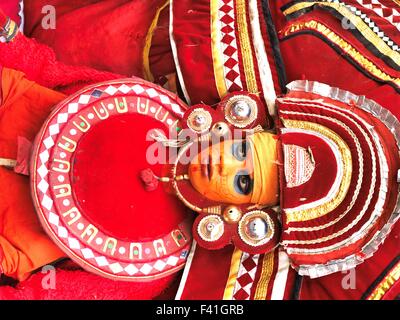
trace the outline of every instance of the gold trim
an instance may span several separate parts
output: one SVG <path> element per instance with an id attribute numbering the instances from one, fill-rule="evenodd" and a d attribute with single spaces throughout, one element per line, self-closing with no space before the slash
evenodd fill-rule
<path id="1" fill-rule="evenodd" d="M 271 252 L 264 254 L 262 269 L 259 281 L 258 280 L 256 291 L 254 296 L 254 300 L 266 300 L 268 287 L 273 272 L 274 264 L 274 252 L 275 250 L 271 251 Z"/>
<path id="2" fill-rule="evenodd" d="M 218 28 L 219 22 L 219 7 L 218 9 L 219 0 L 211 0 L 210 3 L 211 25 L 211 47 L 212 51 L 213 63 L 214 74 L 216 85 L 217 90 L 220 97 L 221 98 L 226 95 L 227 91 L 227 87 L 225 81 L 224 69 L 222 60 L 221 55 L 221 49 L 220 29 Z"/>
<path id="3" fill-rule="evenodd" d="M 223 300 L 232 300 L 233 298 L 234 290 L 240 266 L 241 259 L 243 252 L 235 247 L 233 254 L 232 255 L 230 270 L 229 275 L 224 292 L 223 296 Z"/>
<path id="4" fill-rule="evenodd" d="M 331 226 L 335 224 L 345 216 L 354 205 L 356 199 L 357 199 L 361 186 L 362 182 L 363 172 L 360 172 L 357 180 L 356 191 L 353 196 L 352 200 L 347 209 L 336 218 L 328 223 L 322 225 L 311 227 L 292 227 L 288 228 L 288 232 L 296 231 L 301 232 L 305 232 L 321 230 Z M 290 99 L 288 103 L 301 103 L 301 105 L 311 106 L 311 107 L 325 110 L 329 110 L 339 114 L 340 112 L 349 113 L 349 110 L 336 106 L 330 104 L 326 104 L 322 106 L 313 104 L 309 100 L 295 99 L 297 100 Z M 356 144 L 357 152 L 359 156 L 359 164 L 361 168 L 363 161 L 363 156 L 360 144 L 358 140 L 355 140 Z M 371 150 L 372 150 L 371 141 L 363 130 L 363 134 L 368 143 Z M 369 194 L 368 199 L 372 197 L 371 193 L 374 188 L 375 182 L 371 185 Z M 372 181 L 375 181 L 376 174 L 374 169 L 373 174 Z M 372 168 L 375 168 L 375 160 Z M 356 115 L 355 117 L 360 120 L 360 118 Z M 333 110 L 329 108 L 335 108 Z M 375 157 L 373 154 L 373 160 Z M 287 114 L 286 110 L 284 113 Z"/>
<path id="5" fill-rule="evenodd" d="M 342 180 L 340 183 L 339 190 L 331 200 L 312 208 L 302 210 L 292 209 L 285 209 L 286 219 L 288 223 L 292 222 L 307 221 L 313 219 L 319 218 L 327 214 L 333 210 L 344 200 L 350 185 L 352 174 L 352 158 L 350 149 L 343 139 L 332 130 L 322 125 L 305 121 L 292 120 L 288 119 L 282 119 L 284 126 L 288 128 L 297 128 L 316 132 L 323 135 L 332 141 L 338 148 L 342 156 L 343 176 Z"/>
<path id="6" fill-rule="evenodd" d="M 0 27 L 0 36 L 2 36 L 5 38 L 6 42 L 10 42 L 15 38 L 18 33 L 18 27 L 16 23 L 12 20 L 9 18 L 7 18 L 6 26 Z"/>
<path id="7" fill-rule="evenodd" d="M 247 22 L 247 12 L 246 7 L 247 1 L 243 0 L 236 0 L 236 8 L 237 12 L 236 19 L 238 27 L 239 38 L 241 47 L 241 52 L 247 87 L 247 91 L 258 95 L 259 91 L 255 74 L 255 69 L 253 59 L 253 55 L 251 45 L 250 37 Z"/>
<path id="8" fill-rule="evenodd" d="M 295 23 L 290 26 L 291 27 L 284 31 L 284 35 L 287 36 L 305 29 L 309 29 L 314 30 L 320 33 L 330 40 L 333 43 L 338 46 L 346 53 L 355 61 L 371 74 L 377 78 L 382 81 L 394 83 L 398 87 L 400 87 L 400 78 L 395 78 L 387 74 L 377 67 L 374 63 L 364 56 L 356 49 L 349 43 L 333 31 L 321 23 L 314 20 L 310 20 L 310 21 Z"/>
<path id="9" fill-rule="evenodd" d="M 395 4 L 400 6 L 400 0 L 392 0 Z"/>
<path id="10" fill-rule="evenodd" d="M 149 59 L 153 35 L 154 31 L 157 26 L 159 18 L 161 11 L 165 9 L 169 4 L 171 0 L 167 0 L 156 12 L 156 13 L 150 26 L 146 36 L 145 43 L 143 51 L 143 65 L 144 79 L 148 81 L 153 82 L 154 81 L 154 77 L 151 71 Z"/>
<path id="11" fill-rule="evenodd" d="M 375 289 L 371 295 L 366 299 L 370 300 L 381 300 L 383 297 L 390 289 L 400 278 L 400 263 L 397 263 L 397 264 L 389 273 L 379 284 Z"/>
<path id="12" fill-rule="evenodd" d="M 337 3 L 329 3 L 317 1 L 313 1 L 315 2 L 298 3 L 289 8 L 284 11 L 284 14 L 287 15 L 292 13 L 314 5 L 316 4 L 332 8 L 349 20 L 360 33 L 371 43 L 377 48 L 380 53 L 388 57 L 394 61 L 398 65 L 400 65 L 400 54 L 394 50 L 386 43 L 375 33 L 371 29 L 364 21 L 362 18 L 354 14 L 347 8 Z"/>

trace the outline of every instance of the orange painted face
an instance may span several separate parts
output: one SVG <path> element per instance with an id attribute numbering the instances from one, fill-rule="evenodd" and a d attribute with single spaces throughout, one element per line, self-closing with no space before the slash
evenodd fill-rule
<path id="1" fill-rule="evenodd" d="M 199 153 L 191 162 L 189 166 L 189 178 L 194 188 L 205 197 L 211 200 L 235 204 L 241 204 L 250 203 L 253 189 L 253 165 L 252 152 L 250 143 L 243 140 L 229 140 L 211 146 Z"/>

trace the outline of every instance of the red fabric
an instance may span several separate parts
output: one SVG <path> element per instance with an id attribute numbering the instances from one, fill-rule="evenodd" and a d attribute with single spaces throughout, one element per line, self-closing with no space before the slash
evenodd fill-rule
<path id="1" fill-rule="evenodd" d="M 342 286 L 343 278 L 348 275 L 348 271 L 343 273 L 339 272 L 323 277 L 316 279 L 311 279 L 307 277 L 303 277 L 300 299 L 305 300 L 359 300 L 394 258 L 399 255 L 398 239 L 400 231 L 400 224 L 398 224 L 392 231 L 390 235 L 376 253 L 368 260 L 356 267 L 355 274 L 356 283 L 355 288 L 346 289 Z M 399 282 L 397 280 L 397 284 L 393 287 L 392 297 L 396 297 L 400 292 Z M 345 283 L 347 283 L 345 278 Z"/>
<path id="2" fill-rule="evenodd" d="M 296 299 L 295 293 L 296 287 L 295 289 L 296 283 L 296 279 L 298 276 L 298 274 L 293 267 L 289 267 L 287 278 L 286 285 L 284 292 L 283 300 L 289 300 Z"/>
<path id="3" fill-rule="evenodd" d="M 286 22 L 286 18 L 285 17 L 282 13 L 281 11 L 281 7 L 286 4 L 292 2 L 292 0 L 268 0 L 270 7 L 272 18 L 277 31 L 281 30 L 283 26 L 284 26 Z"/>
<path id="4" fill-rule="evenodd" d="M 228 279 L 233 250 L 234 250 L 233 246 L 228 246 L 217 251 L 211 251 L 197 246 L 187 279 L 184 291 L 183 291 L 181 299 L 184 300 L 222 300 L 226 284 Z"/>
<path id="5" fill-rule="evenodd" d="M 122 78 L 122 76 L 110 73 L 97 71 L 97 70 L 85 67 L 72 67 L 59 62 L 56 57 L 54 51 L 48 47 L 40 44 L 36 41 L 19 34 L 11 43 L 0 43 L 0 65 L 21 71 L 25 73 L 28 79 L 36 82 L 41 85 L 69 94 L 74 92 L 80 89 L 86 85 L 112 79 Z"/>
<path id="6" fill-rule="evenodd" d="M 24 1 L 18 0 L 2 0 L 0 4 L 0 10 L 4 11 L 4 13 L 8 16 L 20 26 L 22 21 L 20 14 L 21 8 L 21 3 Z"/>
<path id="7" fill-rule="evenodd" d="M 136 1 L 122 0 L 107 0 L 103 1 L 95 0 L 69 1 L 59 0 L 34 0 L 26 2 L 26 26 L 25 31 L 28 36 L 36 38 L 38 41 L 48 45 L 54 49 L 59 60 L 65 63 L 73 65 L 86 66 L 127 76 L 137 76 L 143 78 L 143 50 L 148 30 L 158 8 L 163 4 L 166 0 L 140 0 Z M 51 5 L 55 7 L 57 25 L 55 29 L 43 29 L 40 22 L 44 16 L 41 12 L 41 8 L 46 5 Z"/>
<path id="8" fill-rule="evenodd" d="M 75 196 L 79 203 L 80 208 L 88 219 L 95 221 L 97 226 L 102 226 L 102 230 L 111 236 L 120 239 L 127 239 L 134 241 L 154 240 L 172 230 L 185 219 L 187 212 L 186 208 L 173 194 L 167 194 L 161 184 L 155 191 L 146 191 L 140 178 L 140 170 L 150 167 L 145 150 L 155 142 L 146 140 L 149 130 L 157 128 L 165 131 L 165 125 L 150 117 L 138 114 L 116 116 L 98 124 L 88 131 L 79 144 L 72 169 L 75 182 L 73 187 Z M 163 163 L 150 166 L 157 176 L 161 176 Z"/>
<path id="9" fill-rule="evenodd" d="M 298 120 L 304 120 L 319 123 L 331 129 L 344 139 L 352 152 L 352 167 L 354 176 L 352 179 L 348 193 L 350 195 L 333 211 L 329 215 L 325 215 L 320 218 L 314 219 L 311 221 L 307 221 L 307 226 L 311 227 L 315 225 L 324 224 L 334 219 L 344 211 L 351 201 L 351 194 L 354 192 L 357 180 L 355 176 L 359 170 L 358 158 L 356 152 L 356 146 L 348 132 L 338 125 L 326 120 L 322 119 L 315 120 L 315 118 L 304 116 L 290 116 Z M 302 192 L 308 195 L 307 190 L 311 194 L 313 189 L 324 188 L 321 181 L 325 181 L 322 178 L 314 180 L 313 176 L 308 182 L 300 186 L 293 193 L 289 190 L 284 190 L 285 196 L 285 202 L 298 202 L 293 205 L 298 205 L 302 203 L 299 199 L 303 196 Z M 363 149 L 365 158 L 363 159 L 364 177 L 370 177 L 372 168 L 371 163 L 371 155 L 368 146 L 358 130 L 350 122 L 349 127 L 359 134 L 360 144 Z M 329 159 L 325 159 L 325 155 L 324 150 L 312 149 L 314 156 L 318 159 L 319 167 L 317 164 L 314 174 L 319 174 L 319 170 L 323 171 L 330 168 L 325 168 Z M 356 208 L 360 209 L 366 199 L 368 191 L 369 185 L 365 182 L 361 187 L 357 201 Z M 282 110 L 287 109 L 293 111 L 301 111 L 307 113 L 313 113 L 314 109 L 307 109 L 307 107 L 289 105 L 291 106 L 280 105 Z M 324 111 L 324 115 L 329 117 L 336 118 L 346 123 L 347 116 L 333 113 L 329 111 Z M 358 210 L 354 210 L 341 220 L 341 228 L 344 223 L 348 223 L 356 217 Z M 299 145 L 307 146 L 309 137 L 305 136 L 302 140 L 298 137 L 293 139 L 293 142 L 298 141 Z M 306 98 L 310 95 L 304 94 L 289 94 L 292 96 Z M 315 231 L 315 237 L 327 236 L 322 232 Z M 293 223 L 293 225 L 304 226 L 304 223 Z M 315 96 L 315 99 L 320 99 L 320 96 Z M 307 237 L 307 235 L 300 233 L 299 236 L 303 235 Z M 288 199 L 289 196 L 294 197 L 296 198 Z M 285 204 L 284 207 L 291 208 Z M 368 182 L 370 178 L 365 178 Z M 377 179 L 379 179 L 379 172 L 378 175 Z M 286 194 L 289 191 L 289 195 Z"/>
<path id="10" fill-rule="evenodd" d="M 173 35 L 176 45 L 179 64 L 183 77 L 184 84 L 191 100 L 191 104 L 202 103 L 212 105 L 219 101 L 220 99 L 216 86 L 214 74 L 211 44 L 211 35 L 210 22 L 211 18 L 209 1 L 180 0 L 173 2 Z"/>
<path id="11" fill-rule="evenodd" d="M 160 14 L 157 26 L 153 34 L 149 60 L 150 66 L 151 71 L 156 83 L 162 83 L 162 78 L 167 75 L 175 73 L 176 71 L 175 63 L 171 47 L 169 32 L 169 6 L 167 6 Z"/>
<path id="12" fill-rule="evenodd" d="M 159 296 L 163 297 L 164 292 L 168 286 L 176 282 L 174 275 L 150 282 L 136 283 L 110 280 L 76 268 L 66 268 L 58 267 L 54 275 L 55 288 L 51 289 L 43 288 L 43 284 L 51 283 L 49 279 L 50 272 L 39 272 L 33 275 L 27 280 L 20 283 L 15 286 L 0 286 L 0 300 L 140 300 L 151 299 Z M 166 291 L 165 296 L 170 298 L 170 292 Z"/>
<path id="13" fill-rule="evenodd" d="M 387 167 L 389 172 L 388 191 L 383 208 L 383 212 L 379 220 L 362 240 L 330 253 L 321 255 L 312 255 L 290 254 L 292 261 L 295 265 L 303 264 L 324 263 L 330 260 L 342 258 L 355 253 L 379 230 L 384 226 L 394 209 L 397 196 L 397 184 L 396 179 L 397 169 L 400 165 L 398 156 L 390 150 L 397 149 L 396 143 L 386 127 L 378 120 L 361 110 L 329 99 L 322 99 L 343 107 L 358 115 L 375 128 L 381 140 L 386 142 L 382 146 L 385 150 L 388 162 Z M 284 219 L 285 228 L 294 226 L 305 227 L 329 223 L 345 211 L 354 193 L 357 180 L 358 167 L 357 163 L 356 146 L 351 136 L 341 126 L 334 124 L 327 120 L 311 117 L 311 114 L 319 114 L 323 111 L 299 104 L 280 103 L 278 109 L 282 112 L 281 117 L 318 123 L 334 131 L 346 142 L 352 152 L 353 176 L 349 189 L 343 202 L 328 214 L 310 221 L 286 224 Z M 336 113 L 324 109 L 323 115 L 340 121 L 346 124 L 354 133 L 358 137 L 363 154 L 363 173 L 364 181 L 361 186 L 360 192 L 351 211 L 337 223 L 328 228 L 311 232 L 292 232 L 283 234 L 283 240 L 309 240 L 326 237 L 340 231 L 354 221 L 366 203 L 372 175 L 372 158 L 367 142 L 354 124 L 350 122 L 348 114 Z M 348 238 L 357 231 L 369 220 L 378 199 L 378 184 L 367 211 L 358 222 L 344 233 L 330 240 L 306 245 L 290 245 L 290 247 L 309 248 L 316 248 L 329 246 Z M 306 193 L 308 186 L 312 191 L 320 186 L 322 179 L 309 186 L 310 181 L 299 187 L 299 193 L 296 198 L 289 199 L 294 202 L 297 198 L 297 204 L 301 204 L 300 197 L 303 196 L 300 190 L 305 189 Z M 307 99 L 321 99 L 321 96 L 295 92 L 289 94 L 289 97 Z M 318 153 L 321 151 L 322 155 L 321 163 L 324 163 L 324 152 L 314 148 L 313 153 L 318 165 Z M 303 112 L 307 115 L 286 115 L 284 111 Z M 291 195 L 285 194 L 287 190 L 284 190 L 284 197 L 283 209 L 287 208 L 286 203 Z M 298 143 L 307 145 L 311 143 L 307 137 L 303 137 Z M 376 171 L 376 181 L 380 181 L 380 169 L 378 164 Z M 317 166 L 314 174 L 323 166 Z"/>
<path id="14" fill-rule="evenodd" d="M 304 79 L 326 83 L 333 87 L 337 87 L 351 92 L 357 95 L 364 95 L 368 98 L 372 99 L 382 105 L 389 110 L 396 114 L 397 107 L 400 103 L 400 96 L 392 86 L 388 84 L 379 82 L 371 78 L 371 76 L 360 71 L 353 63 L 346 59 L 346 54 L 339 54 L 327 43 L 313 34 L 298 34 L 288 38 L 283 38 L 282 33 L 282 27 L 279 31 L 281 38 L 280 46 L 282 55 L 285 62 L 285 66 L 288 82 L 300 79 Z M 352 46 L 355 43 L 362 52 L 381 66 L 388 70 L 388 66 L 368 52 L 363 47 L 354 36 L 347 32 L 346 37 L 351 40 Z M 343 29 L 338 22 L 327 13 L 323 11 L 323 17 L 328 18 L 323 20 L 326 24 L 328 21 L 330 26 L 336 26 L 335 31 L 340 33 L 343 37 Z M 389 74 L 400 75 L 391 69 Z M 289 22 L 285 27 L 290 26 Z"/>
<path id="15" fill-rule="evenodd" d="M 364 74 L 359 66 L 355 67 L 354 61 L 350 62 L 345 53 L 337 53 L 331 46 L 314 34 L 309 34 L 299 33 L 287 38 L 283 38 L 283 29 L 287 30 L 290 26 L 292 22 L 285 23 L 285 20 L 277 8 L 290 1 L 276 1 L 275 17 L 282 39 L 281 48 L 289 81 L 300 79 L 314 80 L 347 90 L 359 95 L 365 95 L 381 104 L 398 117 L 400 115 L 397 107 L 400 102 L 400 96 L 392 86 L 388 84 L 377 82 L 368 72 Z M 345 30 L 341 26 L 341 21 L 334 17 L 328 12 L 320 10 L 316 10 L 293 21 L 301 21 L 313 19 L 318 19 L 336 32 L 364 54 L 369 59 L 385 71 L 394 77 L 398 77 L 398 72 L 392 69 L 376 56 L 367 50 L 353 34 Z M 376 18 L 373 14 L 369 12 L 375 21 L 380 24 L 381 29 L 389 30 L 388 23 L 380 19 Z M 397 30 L 394 37 L 398 37 L 398 32 Z M 371 236 L 375 231 L 377 229 L 372 229 Z M 349 215 L 347 222 L 352 219 Z M 349 252 L 354 249 L 348 247 Z M 385 249 L 379 248 L 378 252 Z M 397 192 L 391 192 L 394 196 Z M 328 285 L 326 290 L 330 290 Z M 389 202 L 394 201 L 390 198 Z"/>

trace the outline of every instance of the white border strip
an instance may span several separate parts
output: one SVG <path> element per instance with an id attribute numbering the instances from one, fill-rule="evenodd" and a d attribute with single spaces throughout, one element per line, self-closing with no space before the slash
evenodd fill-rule
<path id="1" fill-rule="evenodd" d="M 252 29 L 252 35 L 256 58 L 257 58 L 259 73 L 261 81 L 264 98 L 267 104 L 269 113 L 272 115 L 276 114 L 275 102 L 276 96 L 271 70 L 266 52 L 265 46 L 260 27 L 259 17 L 258 10 L 258 0 L 249 0 L 248 9 L 249 9 L 251 29 Z"/>
<path id="2" fill-rule="evenodd" d="M 20 8 L 19 14 L 21 21 L 21 25 L 20 23 L 19 29 L 22 34 L 24 33 L 24 26 L 25 22 L 24 9 L 24 1 L 22 0 L 19 2 Z"/>
<path id="3" fill-rule="evenodd" d="M 287 254 L 283 251 L 279 249 L 278 264 L 278 269 L 273 285 L 271 297 L 271 300 L 283 300 L 286 287 L 288 274 L 290 266 L 289 258 Z"/>
<path id="4" fill-rule="evenodd" d="M 183 274 L 181 280 L 178 290 L 175 297 L 175 300 L 181 300 L 182 295 L 185 288 L 186 283 L 191 266 L 196 248 L 197 244 L 195 240 L 193 240 L 193 241 L 188 258 L 187 259 Z"/>

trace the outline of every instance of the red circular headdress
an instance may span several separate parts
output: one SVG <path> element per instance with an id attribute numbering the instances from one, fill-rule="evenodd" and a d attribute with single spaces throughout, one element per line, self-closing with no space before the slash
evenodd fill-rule
<path id="1" fill-rule="evenodd" d="M 131 281 L 140 281 L 158 278 L 179 270 L 185 263 L 191 241 L 191 218 L 186 209 L 178 199 L 157 186 L 157 182 L 143 170 L 149 166 L 146 152 L 150 144 L 154 142 L 147 138 L 147 132 L 156 129 L 165 132 L 175 128 L 186 110 L 185 105 L 175 96 L 163 89 L 139 79 L 128 79 L 97 84 L 86 88 L 60 103 L 48 119 L 37 137 L 34 148 L 31 172 L 34 202 L 44 228 L 59 247 L 84 268 L 108 278 Z M 163 164 L 154 164 L 151 169 L 161 177 L 163 169 Z"/>

